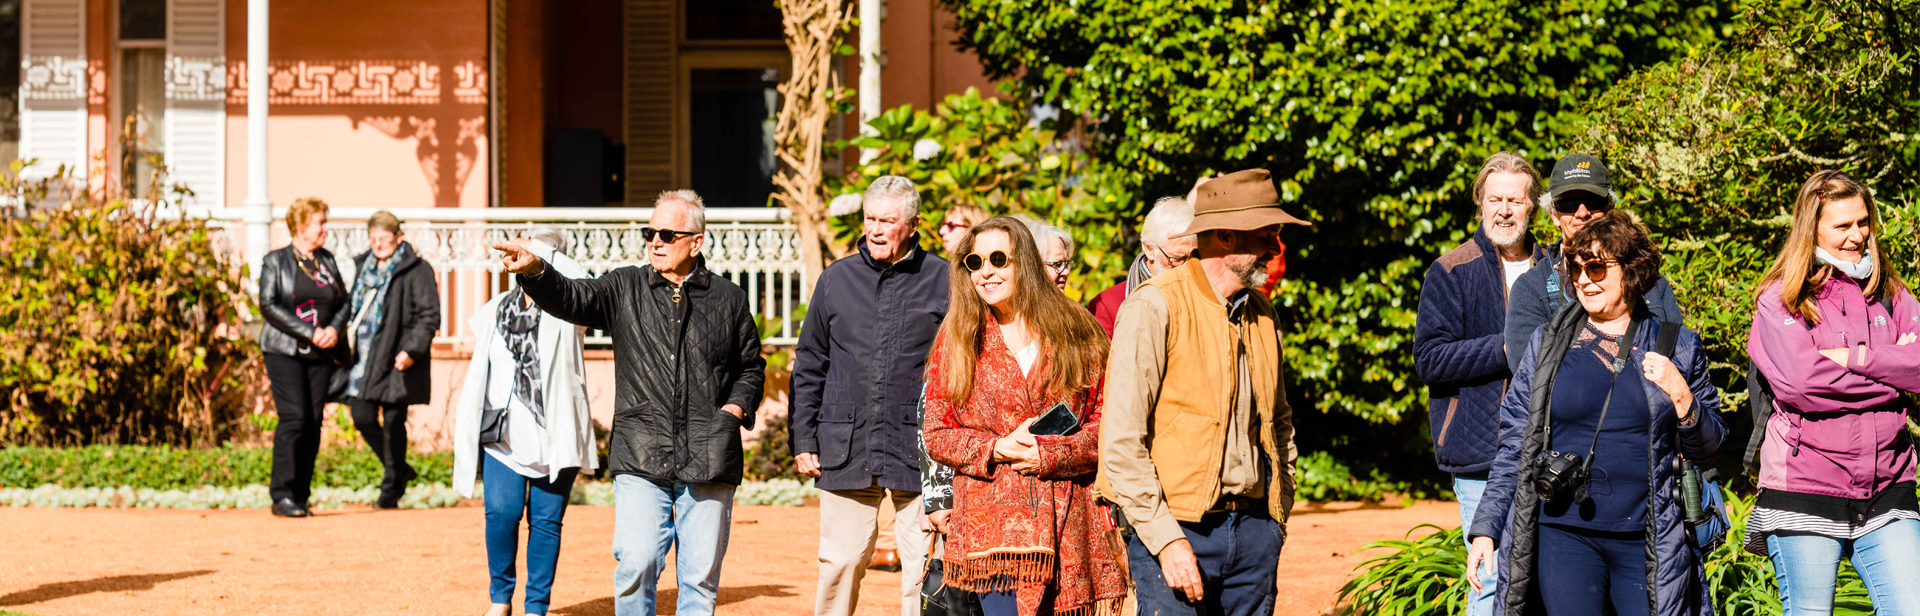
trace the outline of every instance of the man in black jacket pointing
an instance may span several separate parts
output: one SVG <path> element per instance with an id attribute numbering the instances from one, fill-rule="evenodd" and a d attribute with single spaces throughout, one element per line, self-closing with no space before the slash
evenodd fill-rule
<path id="1" fill-rule="evenodd" d="M 760 354 L 760 339 L 743 289 L 706 269 L 699 255 L 704 242 L 704 204 L 692 190 L 662 192 L 644 234 L 649 266 L 620 268 L 595 279 L 571 280 L 548 268 L 537 256 L 514 244 L 496 244 L 506 268 L 542 310 L 568 322 L 608 332 L 615 344 L 616 402 L 608 466 L 615 483 L 615 613 L 624 616 L 655 615 L 655 588 L 668 548 L 674 548 L 679 586 L 677 615 L 705 616 L 713 613 L 728 536 L 733 493 L 743 477 L 741 427 L 752 427 L 762 394 L 765 363 Z"/>

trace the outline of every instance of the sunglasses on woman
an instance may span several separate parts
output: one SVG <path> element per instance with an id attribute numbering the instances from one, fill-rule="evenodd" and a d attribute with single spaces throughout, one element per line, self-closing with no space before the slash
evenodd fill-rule
<path id="1" fill-rule="evenodd" d="M 1582 262 L 1576 262 L 1572 273 L 1577 278 L 1580 273 L 1584 273 L 1589 280 L 1596 283 L 1606 280 L 1611 266 L 1618 262 L 1610 259 L 1598 259 Z"/>
<path id="2" fill-rule="evenodd" d="M 1000 251 L 994 251 L 984 258 L 978 253 L 967 255 L 962 262 L 968 271 L 975 272 L 990 264 L 995 269 L 1006 269 L 1011 261 L 1007 253 Z"/>
<path id="3" fill-rule="evenodd" d="M 642 227 L 640 231 L 645 241 L 649 242 L 653 242 L 656 236 L 664 243 L 671 244 L 684 237 L 688 237 L 699 234 L 695 232 L 671 230 L 669 229 L 657 229 L 650 227 Z"/>

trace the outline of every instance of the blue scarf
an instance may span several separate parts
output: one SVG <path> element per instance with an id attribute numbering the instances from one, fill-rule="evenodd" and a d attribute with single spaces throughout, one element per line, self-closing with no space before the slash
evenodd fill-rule
<path id="1" fill-rule="evenodd" d="M 358 327 L 350 334 L 355 336 L 358 358 L 350 374 L 348 396 L 359 396 L 370 355 L 362 345 L 369 343 L 380 329 L 383 321 L 385 299 L 393 273 L 398 264 L 411 255 L 413 250 L 409 243 L 402 241 L 391 256 L 383 261 L 369 254 L 356 277 L 352 299 L 355 310 L 361 311 Z"/>

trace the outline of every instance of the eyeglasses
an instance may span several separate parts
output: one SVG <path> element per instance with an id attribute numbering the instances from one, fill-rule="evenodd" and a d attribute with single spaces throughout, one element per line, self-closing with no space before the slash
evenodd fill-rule
<path id="1" fill-rule="evenodd" d="M 994 251 L 983 259 L 981 255 L 976 253 L 967 255 L 963 260 L 963 265 L 971 272 L 977 272 L 989 264 L 996 269 L 1004 269 L 1008 267 L 1011 258 L 1003 251 Z"/>
<path id="2" fill-rule="evenodd" d="M 1588 261 L 1574 264 L 1574 268 L 1570 273 L 1576 277 L 1583 272 L 1589 280 L 1596 283 L 1607 279 L 1611 266 L 1618 262 L 1610 259 Z"/>
<path id="3" fill-rule="evenodd" d="M 940 232 L 943 234 L 955 230 L 963 230 L 969 228 L 966 224 L 960 222 L 950 221 L 943 221 L 940 227 Z"/>
<path id="4" fill-rule="evenodd" d="M 1048 261 L 1042 262 L 1042 265 L 1057 273 L 1063 273 L 1067 271 L 1071 264 L 1071 260 L 1064 260 L 1062 261 Z"/>
<path id="5" fill-rule="evenodd" d="M 1183 255 L 1176 257 L 1169 254 L 1165 251 L 1163 247 L 1156 247 L 1154 248 L 1160 255 L 1169 268 L 1178 267 L 1184 264 L 1190 257 L 1190 255 Z"/>
<path id="6" fill-rule="evenodd" d="M 684 237 L 700 235 L 696 232 L 671 230 L 667 229 L 657 229 L 650 227 L 643 227 L 640 231 L 646 242 L 653 242 L 657 235 L 662 242 L 670 244 Z"/>
<path id="7" fill-rule="evenodd" d="M 1574 197 L 1572 196 L 1556 199 L 1554 203 L 1554 209 L 1561 214 L 1574 214 L 1583 206 L 1591 213 L 1597 214 L 1612 209 L 1612 201 L 1601 197 L 1592 195 Z"/>

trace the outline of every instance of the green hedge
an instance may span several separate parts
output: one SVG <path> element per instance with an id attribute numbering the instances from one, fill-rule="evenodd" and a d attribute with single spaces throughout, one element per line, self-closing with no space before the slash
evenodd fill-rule
<path id="1" fill-rule="evenodd" d="M 204 486 L 231 487 L 266 484 L 272 468 L 272 448 L 227 447 L 208 449 L 132 446 L 92 446 L 77 448 L 12 447 L 0 449 L 0 487 L 32 488 L 47 484 L 69 487 L 121 487 L 186 490 Z M 316 463 L 314 486 L 358 488 L 379 485 L 384 470 L 372 452 L 364 448 L 323 448 Z M 452 452 L 409 452 L 408 460 L 418 473 L 417 484 L 451 484 Z"/>

